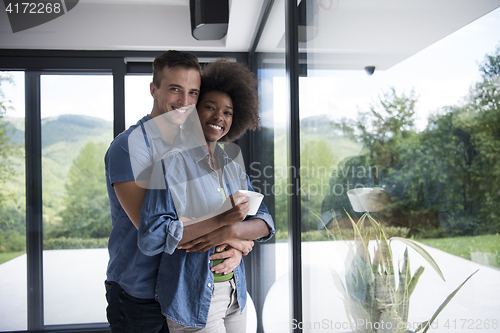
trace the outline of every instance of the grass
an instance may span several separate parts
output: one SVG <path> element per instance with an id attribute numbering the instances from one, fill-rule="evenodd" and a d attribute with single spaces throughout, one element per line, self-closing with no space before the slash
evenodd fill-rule
<path id="1" fill-rule="evenodd" d="M 24 251 L 18 251 L 16 252 L 6 252 L 4 253 L 0 252 L 0 264 L 2 264 L 21 255 L 25 253 Z"/>
<path id="2" fill-rule="evenodd" d="M 330 241 L 334 240 L 331 235 L 324 230 L 310 230 L 312 231 L 301 232 L 301 241 L 305 242 L 318 241 Z M 408 228 L 394 227 L 385 227 L 384 230 L 385 234 L 388 238 L 395 237 L 405 237 L 408 232 Z M 345 229 L 332 230 L 333 235 L 334 233 L 335 240 L 349 240 L 354 238 L 354 233 L 353 229 L 343 228 Z M 288 234 L 287 230 L 277 230 L 275 236 L 277 241 L 288 241 Z M 365 231 L 371 230 L 372 238 L 373 240 L 375 236 L 372 227 L 366 227 Z"/>
<path id="3" fill-rule="evenodd" d="M 500 269 L 500 233 L 493 235 L 486 235 L 462 237 L 427 239 L 415 239 L 419 242 L 446 252 L 466 259 L 471 260 L 471 253 L 477 252 L 488 253 L 497 258 L 496 261 L 488 263 L 493 267 Z M 302 241 L 328 241 L 333 239 L 323 231 L 311 231 L 307 232 L 302 232 Z M 389 229 L 385 228 L 386 235 L 389 239 L 394 236 L 404 237 L 404 235 L 400 235 L 401 231 L 397 228 Z M 287 241 L 289 232 L 281 230 L 276 231 L 276 241 Z M 347 232 L 338 239 L 350 239 L 353 237 Z M 352 233 L 353 230 L 348 231 Z"/>
<path id="4" fill-rule="evenodd" d="M 431 239 L 418 239 L 416 240 L 424 244 L 461 257 L 466 259 L 471 260 L 471 253 L 478 252 L 494 254 L 496 257 L 496 262 L 492 263 L 495 268 L 500 268 L 500 234 L 494 235 L 487 235 L 462 237 Z"/>

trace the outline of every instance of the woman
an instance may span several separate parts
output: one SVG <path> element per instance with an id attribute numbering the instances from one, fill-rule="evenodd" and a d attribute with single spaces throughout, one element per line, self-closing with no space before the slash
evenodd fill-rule
<path id="1" fill-rule="evenodd" d="M 203 71 L 196 121 L 185 123 L 174 146 L 161 161 L 167 185 L 167 190 L 148 190 L 142 207 L 139 234 L 139 246 L 144 253 L 153 255 L 164 251 L 158 273 L 156 293 L 171 332 L 245 332 L 246 322 L 246 283 L 241 253 L 248 254 L 253 244 L 250 240 L 266 241 L 274 235 L 273 221 L 265 206 L 261 205 L 256 215 L 248 216 L 248 200 L 238 190 L 252 190 L 248 177 L 241 166 L 233 161 L 219 146 L 218 142 L 227 142 L 237 139 L 248 129 L 255 129 L 258 124 L 258 97 L 255 89 L 256 78 L 244 65 L 224 60 L 219 60 L 206 66 Z M 237 259 L 229 255 L 228 251 L 240 253 Z M 215 266 L 213 260 L 230 258 Z M 214 254 L 216 248 L 227 252 Z"/>

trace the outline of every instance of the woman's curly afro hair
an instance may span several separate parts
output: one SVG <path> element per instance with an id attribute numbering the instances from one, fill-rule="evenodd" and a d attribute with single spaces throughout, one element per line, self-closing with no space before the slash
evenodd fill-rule
<path id="1" fill-rule="evenodd" d="M 228 133 L 218 141 L 225 142 L 230 142 L 239 138 L 249 129 L 254 130 L 258 128 L 260 119 L 259 116 L 259 103 L 258 94 L 256 89 L 258 81 L 256 75 L 249 70 L 245 65 L 223 58 L 208 64 L 202 69 L 202 75 L 199 102 L 203 99 L 203 94 L 213 91 L 220 91 L 225 93 L 231 98 L 233 105 L 233 118 L 231 127 Z"/>

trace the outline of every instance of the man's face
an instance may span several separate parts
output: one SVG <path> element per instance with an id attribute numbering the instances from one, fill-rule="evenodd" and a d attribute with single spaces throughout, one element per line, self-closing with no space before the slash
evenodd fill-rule
<path id="1" fill-rule="evenodd" d="M 195 105 L 198 99 L 201 80 L 199 72 L 194 69 L 187 69 L 180 66 L 172 68 L 165 67 L 162 72 L 162 77 L 158 88 L 154 83 L 150 83 L 150 90 L 154 100 L 154 104 L 152 113 L 152 117 L 167 114 L 169 111 L 168 120 L 178 125 L 182 125 L 189 113 L 188 110 L 192 110 L 193 107 L 189 108 L 186 106 Z"/>

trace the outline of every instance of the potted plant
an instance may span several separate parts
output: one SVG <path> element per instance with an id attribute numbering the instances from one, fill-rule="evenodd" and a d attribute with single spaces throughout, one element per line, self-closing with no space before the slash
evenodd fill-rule
<path id="1" fill-rule="evenodd" d="M 388 240 L 380 224 L 372 218 L 369 213 L 365 213 L 356 223 L 349 215 L 354 231 L 354 241 L 349 244 L 350 248 L 344 283 L 336 271 L 332 270 L 332 275 L 336 285 L 342 294 L 346 312 L 354 332 L 358 333 L 388 333 L 427 332 L 436 318 L 461 288 L 477 271 L 473 273 L 450 294 L 428 320 L 422 323 L 413 331 L 408 330 L 407 326 L 410 306 L 410 298 L 425 268 L 421 265 L 413 274 L 410 269 L 408 247 L 405 249 L 403 261 L 396 276 L 393 261 L 393 257 L 390 245 L 392 241 L 399 241 L 417 251 L 444 280 L 444 276 L 437 264 L 428 252 L 417 243 L 409 239 L 398 237 L 393 237 Z M 370 238 L 373 230 L 375 246 L 372 257 L 370 251 Z M 370 222 L 372 229 L 365 232 L 364 223 L 367 218 Z"/>

